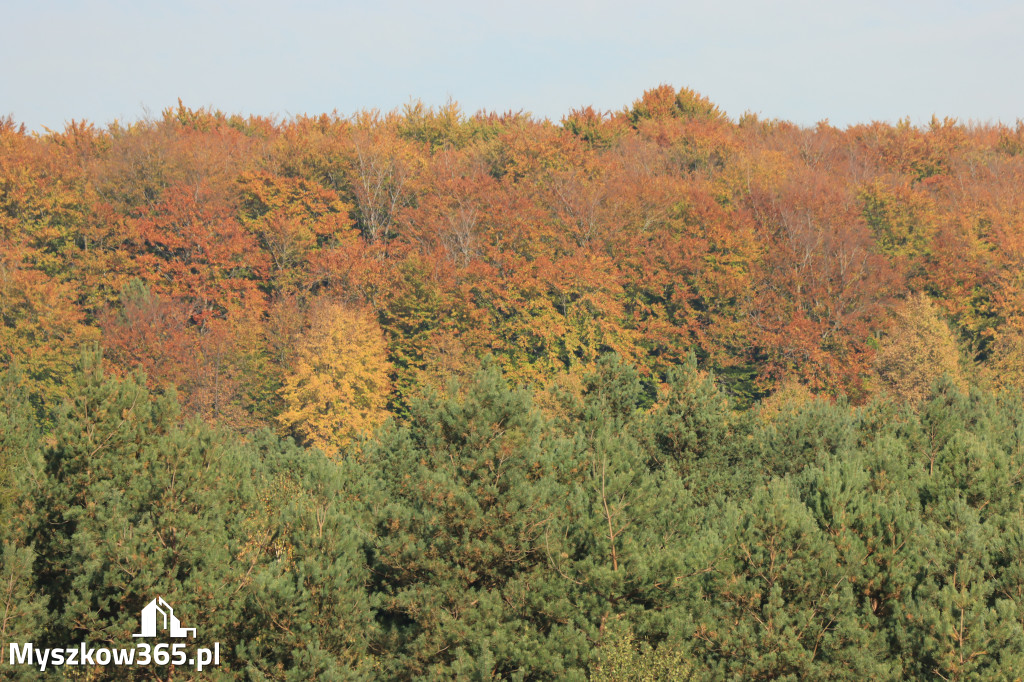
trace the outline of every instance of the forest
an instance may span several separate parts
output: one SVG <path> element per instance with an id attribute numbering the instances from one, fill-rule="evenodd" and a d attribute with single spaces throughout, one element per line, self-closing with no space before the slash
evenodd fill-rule
<path id="1" fill-rule="evenodd" d="M 455 104 L 275 119 L 178 106 L 136 123 L 79 123 L 37 135 L 8 117 L 0 127 L 0 678 L 283 680 L 1019 680 L 1024 672 L 1024 121 L 1012 126 L 951 120 L 806 127 L 749 114 L 732 120 L 698 92 L 662 85 L 619 111 L 573 110 L 557 122 L 520 112 L 466 114 Z M 142 607 L 159 595 L 224 656 L 202 674 L 175 666 L 36 670 L 8 665 L 7 644 L 132 646 Z"/>

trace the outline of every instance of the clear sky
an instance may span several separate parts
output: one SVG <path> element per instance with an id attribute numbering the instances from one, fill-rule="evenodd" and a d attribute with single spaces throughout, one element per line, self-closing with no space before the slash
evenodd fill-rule
<path id="1" fill-rule="evenodd" d="M 0 116 L 10 114 L 33 129 L 60 128 L 73 117 L 101 124 L 156 114 L 181 98 L 188 107 L 210 106 L 232 113 L 286 116 L 336 111 L 346 115 L 363 108 L 396 109 L 414 97 L 434 106 L 453 97 L 467 112 L 521 110 L 558 120 L 571 109 L 589 104 L 603 110 L 624 108 L 649 88 L 664 83 L 697 89 L 735 118 L 747 111 L 809 125 L 827 118 L 835 125 L 909 117 L 918 124 L 933 115 L 1011 123 L 1024 116 L 1024 3 L 1019 0 L 846 0 L 793 0 L 710 2 L 623 0 L 491 2 L 295 0 L 196 1 L 192 0 L 38 0 L 7 3 L 0 17 Z"/>

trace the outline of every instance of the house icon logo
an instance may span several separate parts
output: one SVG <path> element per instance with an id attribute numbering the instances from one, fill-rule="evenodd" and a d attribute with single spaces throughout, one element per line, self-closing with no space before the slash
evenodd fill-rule
<path id="1" fill-rule="evenodd" d="M 197 628 L 183 628 L 178 618 L 174 616 L 172 607 L 161 597 L 157 597 L 144 607 L 141 613 L 141 632 L 132 637 L 156 637 L 158 629 L 166 632 L 170 637 L 181 638 L 190 636 L 195 637 Z"/>

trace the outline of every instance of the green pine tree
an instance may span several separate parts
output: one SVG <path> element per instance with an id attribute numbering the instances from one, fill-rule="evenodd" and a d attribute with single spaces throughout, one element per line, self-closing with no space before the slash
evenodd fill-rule
<path id="1" fill-rule="evenodd" d="M 385 501 L 377 507 L 377 536 L 372 570 L 377 577 L 374 599 L 382 632 L 375 649 L 386 662 L 384 677 L 392 679 L 581 679 L 589 646 L 573 616 L 562 578 L 548 567 L 552 523 L 564 505 L 553 477 L 558 455 L 543 442 L 543 422 L 526 391 L 510 389 L 492 365 L 480 372 L 464 395 L 454 388 L 447 399 L 433 395 L 411 402 L 409 425 L 387 427 L 369 463 L 381 476 Z"/>
<path id="2" fill-rule="evenodd" d="M 56 417 L 52 443 L 46 454 L 48 470 L 38 580 L 50 597 L 56 620 L 46 638 L 54 647 L 82 641 L 132 647 L 141 609 L 158 595 L 170 603 L 187 627 L 196 627 L 202 642 L 220 642 L 224 663 L 209 673 L 212 678 L 367 679 L 372 665 L 364 642 L 370 616 L 365 594 L 365 561 L 357 529 L 341 508 L 340 482 L 321 453 L 307 453 L 265 434 L 247 441 L 196 422 L 180 423 L 174 396 L 152 396 L 138 381 L 106 379 L 97 355 L 87 355 L 72 399 Z M 149 678 L 155 669 L 106 668 L 90 672 L 99 679 Z"/>

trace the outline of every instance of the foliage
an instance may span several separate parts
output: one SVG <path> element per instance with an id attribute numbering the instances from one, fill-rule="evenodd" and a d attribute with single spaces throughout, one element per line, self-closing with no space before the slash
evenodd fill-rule
<path id="1" fill-rule="evenodd" d="M 1024 237 L 1022 128 L 943 121 L 808 127 L 746 115 L 737 123 L 692 89 L 661 85 L 617 113 L 578 108 L 556 124 L 521 112 L 465 114 L 457 104 L 270 120 L 178 105 L 151 119 L 101 128 L 82 122 L 40 136 L 0 119 L 0 631 L 6 641 L 130 643 L 142 604 L 164 595 L 225 657 L 212 679 L 1013 679 L 1024 666 L 1024 406 Z M 78 670 L 83 679 L 181 677 L 185 670 L 98 669 Z"/>
<path id="2" fill-rule="evenodd" d="M 908 402 L 916 403 L 926 395 L 933 381 L 944 376 L 949 376 L 952 381 L 962 388 L 965 384 L 956 342 L 934 304 L 923 294 L 909 300 L 896 314 L 895 323 L 890 336 L 884 339 L 876 359 L 877 372 L 884 386 Z"/>
<path id="3" fill-rule="evenodd" d="M 388 368 L 384 354 L 384 342 L 378 325 L 364 313 L 333 303 L 316 308 L 311 315 L 310 328 L 298 339 L 294 369 L 285 379 L 280 391 L 286 407 L 278 417 L 279 422 L 305 443 L 322 449 L 329 454 L 337 454 L 355 439 L 367 435 L 386 418 L 386 399 L 388 391 Z"/>
<path id="4" fill-rule="evenodd" d="M 562 677 L 580 679 L 579 658 L 585 640 L 567 617 L 571 605 L 556 573 L 548 570 L 549 527 L 559 503 L 551 475 L 558 455 L 541 442 L 542 424 L 526 393 L 508 388 L 493 367 L 481 371 L 465 398 L 431 396 L 412 405 L 409 427 L 386 429 L 369 463 L 382 473 L 384 499 L 377 512 L 374 572 L 378 577 L 376 602 L 382 635 L 378 651 L 390 653 L 389 675 L 397 679 L 506 678 Z"/>
<path id="5" fill-rule="evenodd" d="M 595 682 L 639 682 L 682 681 L 693 679 L 693 670 L 689 659 L 683 652 L 665 645 L 654 649 L 642 642 L 637 643 L 633 635 L 627 630 L 623 635 L 609 636 L 609 640 L 596 648 L 596 659 L 591 668 L 590 681 Z"/>
<path id="6" fill-rule="evenodd" d="M 195 422 L 180 423 L 173 397 L 151 395 L 135 381 L 106 379 L 96 355 L 85 355 L 73 399 L 57 413 L 52 441 L 33 445 L 46 456 L 35 548 L 34 584 L 49 600 L 51 624 L 35 634 L 37 646 L 62 646 L 78 640 L 130 647 L 142 607 L 157 595 L 166 599 L 211 642 L 218 641 L 227 659 L 217 674 L 223 679 L 239 679 L 258 670 L 271 679 L 307 679 L 311 676 L 366 673 L 370 664 L 364 636 L 367 612 L 360 541 L 337 496 L 338 474 L 328 462 L 263 434 L 245 443 Z M 20 566 L 31 566 L 32 552 L 4 546 L 4 566 L 13 583 Z M 91 670 L 98 679 L 124 679 L 125 669 Z M 31 592 L 22 588 L 20 609 L 32 608 Z M 141 669 L 128 674 L 146 677 Z"/>

